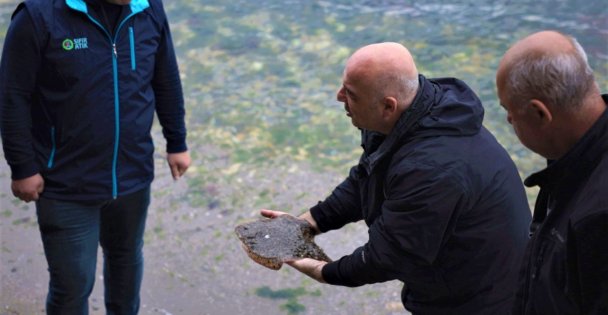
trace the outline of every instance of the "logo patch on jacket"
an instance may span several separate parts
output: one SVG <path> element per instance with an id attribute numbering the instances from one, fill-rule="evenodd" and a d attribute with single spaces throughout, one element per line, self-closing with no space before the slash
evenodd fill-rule
<path id="1" fill-rule="evenodd" d="M 86 49 L 88 48 L 88 44 L 86 36 L 82 38 L 76 38 L 72 39 L 68 38 L 64 40 L 63 39 L 62 45 L 63 49 L 67 51 L 73 50 Z"/>

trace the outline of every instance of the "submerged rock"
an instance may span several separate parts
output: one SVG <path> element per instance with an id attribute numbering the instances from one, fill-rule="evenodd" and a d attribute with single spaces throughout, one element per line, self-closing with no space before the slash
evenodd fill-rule
<path id="1" fill-rule="evenodd" d="M 307 221 L 288 215 L 282 215 L 273 219 L 265 218 L 251 222 L 238 225 L 235 229 L 236 234 L 243 244 L 246 251 L 250 258 L 256 262 L 270 269 L 277 270 L 281 268 L 282 264 L 286 261 L 301 258 L 310 258 L 330 262 L 332 261 L 314 241 L 314 229 Z"/>

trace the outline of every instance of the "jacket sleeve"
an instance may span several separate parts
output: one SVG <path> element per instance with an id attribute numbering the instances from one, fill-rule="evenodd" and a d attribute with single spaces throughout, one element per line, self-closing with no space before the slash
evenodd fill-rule
<path id="1" fill-rule="evenodd" d="M 32 96 L 35 90 L 35 84 L 41 61 L 41 50 L 38 37 L 31 17 L 22 4 L 16 9 L 6 35 L 0 65 L 0 129 L 5 157 L 11 169 L 11 179 L 16 180 L 26 178 L 40 172 L 40 170 L 36 160 L 31 129 L 32 124 L 31 115 Z"/>
<path id="2" fill-rule="evenodd" d="M 350 255 L 344 256 L 340 260 L 327 264 L 322 271 L 325 281 L 331 284 L 350 286 L 357 286 L 397 279 L 416 281 L 422 268 L 432 265 L 436 260 L 440 249 L 446 241 L 453 227 L 453 222 L 465 205 L 466 194 L 462 186 L 445 172 L 434 167 L 421 165 L 410 165 L 400 168 L 399 174 L 389 175 L 386 191 L 386 199 L 382 205 L 381 214 L 369 227 L 369 240 L 365 245 L 357 249 Z"/>
<path id="3" fill-rule="evenodd" d="M 169 26 L 164 10 L 160 1 L 153 2 L 158 6 L 155 11 L 162 16 L 162 31 L 160 44 L 156 56 L 154 76 L 152 83 L 156 101 L 156 110 L 162 129 L 163 134 L 167 142 L 166 149 L 167 153 L 177 153 L 187 151 L 186 138 L 185 112 L 182 86 L 176 57 Z"/>
<path id="4" fill-rule="evenodd" d="M 578 283 L 580 295 L 579 305 L 583 314 L 608 314 L 608 221 L 608 208 L 598 214 L 589 217 L 580 222 L 568 234 L 568 249 L 570 252 L 575 251 L 576 261 L 576 268 L 574 271 L 578 278 Z"/>
<path id="5" fill-rule="evenodd" d="M 339 185 L 334 189 L 330 196 L 310 209 L 310 212 L 321 232 L 326 232 L 330 230 L 338 229 L 349 223 L 358 221 L 362 219 L 361 201 L 357 172 L 358 166 L 354 166 L 351 170 L 349 176 Z"/>

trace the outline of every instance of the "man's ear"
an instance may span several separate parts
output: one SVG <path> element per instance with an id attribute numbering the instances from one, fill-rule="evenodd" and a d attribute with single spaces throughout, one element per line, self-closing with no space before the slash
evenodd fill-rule
<path id="1" fill-rule="evenodd" d="M 398 112 L 398 103 L 395 97 L 387 96 L 383 98 L 383 116 L 386 118 L 390 118 Z"/>
<path id="2" fill-rule="evenodd" d="M 552 113 L 548 106 L 542 101 L 536 99 L 532 99 L 528 104 L 529 108 L 528 108 L 531 112 L 533 118 L 535 118 L 540 126 L 544 126 L 550 124 L 554 118 Z"/>

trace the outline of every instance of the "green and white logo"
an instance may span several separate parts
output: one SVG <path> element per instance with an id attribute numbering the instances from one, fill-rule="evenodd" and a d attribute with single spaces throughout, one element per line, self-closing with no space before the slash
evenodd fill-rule
<path id="1" fill-rule="evenodd" d="M 68 51 L 73 49 L 74 47 L 74 42 L 70 39 L 66 39 L 62 42 L 62 46 L 64 50 Z"/>
<path id="2" fill-rule="evenodd" d="M 68 38 L 62 41 L 62 48 L 67 51 L 84 49 L 88 49 L 88 41 L 86 37 L 82 37 L 81 38 L 77 38 L 71 39 Z"/>

